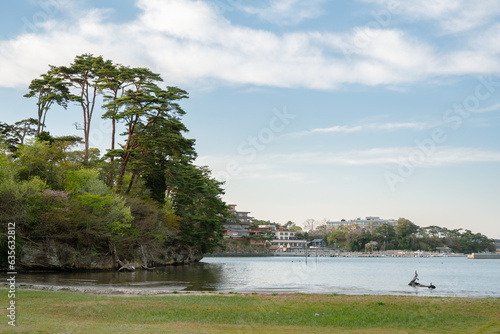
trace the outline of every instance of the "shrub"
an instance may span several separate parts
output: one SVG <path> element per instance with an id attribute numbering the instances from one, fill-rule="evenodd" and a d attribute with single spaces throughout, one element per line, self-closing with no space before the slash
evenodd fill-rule
<path id="1" fill-rule="evenodd" d="M 92 195 L 99 195 L 103 196 L 108 195 L 110 191 L 105 182 L 100 179 L 98 170 L 93 169 L 78 169 L 80 170 L 70 171 L 65 174 L 66 179 L 65 184 L 65 189 L 73 192 L 82 196 L 84 193 L 88 193 Z"/>

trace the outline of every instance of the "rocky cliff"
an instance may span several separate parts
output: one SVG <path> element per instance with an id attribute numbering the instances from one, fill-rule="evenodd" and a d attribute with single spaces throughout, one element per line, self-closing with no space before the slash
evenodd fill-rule
<path id="1" fill-rule="evenodd" d="M 120 260 L 126 263 L 136 263 L 150 267 L 166 265 L 185 264 L 199 261 L 204 256 L 199 249 L 185 245 L 162 247 L 147 245 L 142 245 L 136 249 L 128 250 L 125 255 L 120 256 L 113 247 L 98 250 L 89 248 L 78 248 L 73 245 L 59 241 L 49 240 L 47 242 L 39 243 L 28 241 L 22 246 L 21 256 L 17 263 L 23 268 L 28 269 L 69 270 L 108 270 L 117 268 L 116 260 Z"/>

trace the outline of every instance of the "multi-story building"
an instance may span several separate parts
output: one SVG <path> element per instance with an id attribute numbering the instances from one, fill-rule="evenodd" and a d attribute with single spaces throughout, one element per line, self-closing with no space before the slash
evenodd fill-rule
<path id="1" fill-rule="evenodd" d="M 305 249 L 308 245 L 307 240 L 297 239 L 295 231 L 284 230 L 282 226 L 279 229 L 274 231 L 274 238 L 271 242 L 271 248 L 275 250 L 275 251 L 279 251 L 283 252 L 292 251 L 298 249 Z"/>
<path id="2" fill-rule="evenodd" d="M 256 228 L 250 228 L 249 230 L 251 235 L 254 235 L 267 236 L 274 233 L 272 232 L 276 230 L 276 227 L 273 225 L 258 225 L 258 227 Z"/>
<path id="3" fill-rule="evenodd" d="M 230 204 L 228 209 L 229 213 L 233 213 L 233 217 L 229 219 L 226 223 L 223 224 L 224 229 L 223 233 L 228 236 L 235 239 L 243 239 L 249 236 L 251 233 L 249 230 L 251 222 L 251 217 L 249 216 L 250 212 L 244 212 L 236 210 L 236 204 Z"/>
<path id="4" fill-rule="evenodd" d="M 373 230 L 385 224 L 388 224 L 392 226 L 397 226 L 397 220 L 391 219 L 382 219 L 379 217 L 373 216 L 369 216 L 364 219 L 359 218 L 350 220 L 348 221 L 344 220 L 340 221 L 328 221 L 326 224 L 327 228 L 339 229 L 345 226 L 356 224 L 359 228 L 363 228 L 369 230 Z"/>
<path id="5" fill-rule="evenodd" d="M 250 212 L 237 211 L 236 209 L 236 205 L 235 204 L 232 204 L 228 205 L 229 209 L 228 212 L 234 214 L 235 218 L 236 218 L 237 222 L 246 225 L 250 225 L 251 221 L 251 217 L 249 216 Z"/>

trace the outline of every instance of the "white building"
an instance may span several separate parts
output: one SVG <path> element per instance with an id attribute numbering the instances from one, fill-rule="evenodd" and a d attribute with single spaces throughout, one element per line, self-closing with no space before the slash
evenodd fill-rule
<path id="1" fill-rule="evenodd" d="M 307 241 L 305 240 L 297 239 L 295 231 L 290 231 L 281 229 L 274 231 L 274 238 L 271 242 L 271 246 L 275 249 L 283 252 L 290 251 L 296 249 L 303 249 L 307 247 Z"/>
<path id="2" fill-rule="evenodd" d="M 295 234 L 297 233 L 293 231 L 281 230 L 276 230 L 278 231 L 274 231 L 275 240 L 279 239 L 280 240 L 291 240 L 296 239 Z"/>
<path id="3" fill-rule="evenodd" d="M 372 230 L 385 224 L 393 226 L 397 226 L 397 220 L 391 219 L 382 219 L 379 217 L 369 216 L 364 219 L 359 218 L 346 221 L 347 220 L 337 221 L 330 221 L 326 222 L 327 227 L 337 229 L 354 224 L 361 228 Z"/>

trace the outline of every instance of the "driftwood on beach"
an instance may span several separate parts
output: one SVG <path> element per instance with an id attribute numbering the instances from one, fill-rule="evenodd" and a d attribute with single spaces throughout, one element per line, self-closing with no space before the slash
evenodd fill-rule
<path id="1" fill-rule="evenodd" d="M 147 267 L 146 265 L 130 264 L 126 264 L 119 260 L 116 261 L 120 268 L 117 270 L 118 272 L 123 271 L 132 272 L 136 270 L 137 269 L 149 270 L 153 270 L 156 268 L 154 267 Z"/>
<path id="2" fill-rule="evenodd" d="M 416 287 L 426 287 L 430 289 L 435 289 L 436 287 L 431 283 L 428 285 L 421 284 L 417 282 L 418 278 L 418 274 L 416 270 L 415 273 L 415 275 L 413 279 L 408 284 L 409 286 Z"/>

